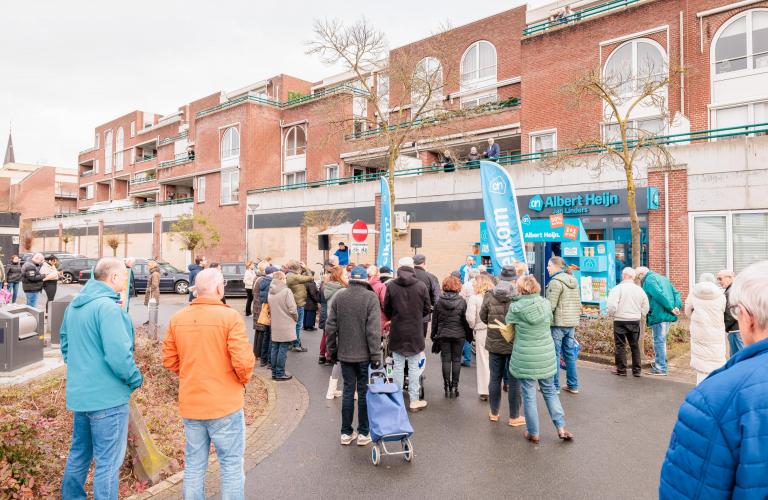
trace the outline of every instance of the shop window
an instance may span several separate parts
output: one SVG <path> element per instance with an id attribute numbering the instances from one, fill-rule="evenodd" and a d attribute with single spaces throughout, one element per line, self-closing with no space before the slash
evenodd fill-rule
<path id="1" fill-rule="evenodd" d="M 306 154 L 306 136 L 303 128 L 299 126 L 291 128 L 286 136 L 285 149 L 285 153 L 286 157 L 290 157 L 302 155 Z M 358 122 L 356 120 L 355 125 L 357 126 Z"/>
<path id="2" fill-rule="evenodd" d="M 222 172 L 221 175 L 221 199 L 220 204 L 233 204 L 239 202 L 239 171 L 235 170 L 236 171 Z"/>
<path id="3" fill-rule="evenodd" d="M 240 138 L 239 131 L 234 127 L 230 127 L 224 131 L 221 143 L 221 159 L 225 159 L 239 157 L 240 145 Z"/>
<path id="4" fill-rule="evenodd" d="M 205 202 L 205 197 L 206 177 L 199 177 L 197 180 L 197 199 L 198 203 Z"/>
<path id="5" fill-rule="evenodd" d="M 468 48 L 463 57 L 461 63 L 461 81 L 462 89 L 466 87 L 473 88 L 486 84 L 491 84 L 496 82 L 497 76 L 497 56 L 495 47 L 490 42 L 484 41 L 477 41 Z"/>

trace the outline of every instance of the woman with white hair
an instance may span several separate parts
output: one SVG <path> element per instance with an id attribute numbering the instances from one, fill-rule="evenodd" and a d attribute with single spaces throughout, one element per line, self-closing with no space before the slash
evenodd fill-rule
<path id="1" fill-rule="evenodd" d="M 691 320 L 690 328 L 691 338 L 691 357 L 690 366 L 697 371 L 697 385 L 703 381 L 712 371 L 724 365 L 726 361 L 726 344 L 724 315 L 727 305 L 723 292 L 716 284 L 716 279 L 712 274 L 704 273 L 685 301 L 685 313 Z"/>
<path id="2" fill-rule="evenodd" d="M 465 302 L 469 302 L 470 298 L 475 294 L 474 289 L 475 279 L 480 276 L 480 272 L 479 268 L 473 268 L 468 271 L 468 279 L 463 285 L 461 290 L 460 295 L 465 301 Z"/>

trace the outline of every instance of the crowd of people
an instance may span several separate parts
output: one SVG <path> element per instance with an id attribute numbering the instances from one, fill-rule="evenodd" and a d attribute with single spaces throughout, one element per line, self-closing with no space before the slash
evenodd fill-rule
<path id="1" fill-rule="evenodd" d="M 307 353 L 300 340 L 302 330 L 322 329 L 318 364 L 332 366 L 326 398 L 341 398 L 341 445 L 371 443 L 367 401 L 368 367 L 376 369 L 391 361 L 392 381 L 408 395 L 410 411 L 423 411 L 428 403 L 420 397 L 420 363 L 430 335 L 432 353 L 439 355 L 445 397 L 453 400 L 468 389 L 459 385 L 467 347 L 475 341 L 478 398 L 488 405 L 490 422 L 499 422 L 502 394 L 507 391 L 510 427 L 526 426 L 522 437 L 535 444 L 541 440 L 536 397 L 540 390 L 559 440 L 575 438 L 566 428 L 560 390 L 576 395 L 579 389 L 575 352 L 575 327 L 579 322 L 581 301 L 577 281 L 560 257 L 549 259 L 546 293 L 522 261 L 503 267 L 495 277 L 472 258 L 441 281 L 427 270 L 426 255 L 400 258 L 396 272 L 387 267 L 341 264 L 345 248 L 331 258 L 317 287 L 312 271 L 302 262 L 293 260 L 280 267 L 268 259 L 246 266 L 251 287 L 247 309 L 256 333 L 251 346 L 242 315 L 222 302 L 225 283 L 219 267 L 207 266 L 204 256 L 197 257 L 192 304 L 171 317 L 163 345 L 163 365 L 180 376 L 179 406 L 187 441 L 184 484 L 184 498 L 203 498 L 210 443 L 217 449 L 225 498 L 242 498 L 244 440 L 243 391 L 257 363 L 270 369 L 276 383 L 293 378 L 286 368 L 287 352 Z M 768 385 L 768 291 L 762 282 L 768 275 L 768 261 L 750 267 L 737 277 L 729 271 L 703 276 L 684 302 L 668 279 L 644 267 L 622 269 L 622 282 L 609 293 L 608 313 L 614 320 L 616 375 L 627 376 L 626 344 L 632 349 L 632 375 L 641 376 L 638 340 L 644 316 L 653 331 L 655 358 L 648 375 L 666 375 L 666 338 L 670 324 L 683 310 L 691 319 L 692 365 L 699 373 L 698 384 L 683 403 L 662 470 L 660 496 L 696 498 L 699 491 L 765 492 L 764 471 L 768 467 L 764 395 Z M 125 455 L 129 396 L 144 380 L 133 359 L 133 324 L 117 301 L 127 278 L 125 262 L 115 258 L 99 259 L 92 278 L 68 308 L 61 329 L 62 354 L 68 366 L 67 407 L 74 412 L 73 437 L 62 486 L 64 498 L 86 498 L 83 487 L 91 461 L 95 457 L 94 497 L 110 498 L 118 480 L 115 460 Z M 559 385 L 560 357 L 566 369 L 565 384 Z M 730 361 L 725 362 L 726 337 L 732 346 Z"/>

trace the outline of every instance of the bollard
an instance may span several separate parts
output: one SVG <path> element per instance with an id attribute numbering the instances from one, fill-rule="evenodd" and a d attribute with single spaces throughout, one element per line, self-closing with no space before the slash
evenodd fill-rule
<path id="1" fill-rule="evenodd" d="M 158 303 L 155 298 L 151 298 L 148 303 L 149 325 L 157 325 L 158 321 L 159 307 Z"/>

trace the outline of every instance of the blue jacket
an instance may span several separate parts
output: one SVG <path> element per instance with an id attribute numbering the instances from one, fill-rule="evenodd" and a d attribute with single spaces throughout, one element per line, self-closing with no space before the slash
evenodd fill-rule
<path id="1" fill-rule="evenodd" d="M 90 279 L 66 309 L 60 332 L 61 349 L 67 368 L 66 405 L 69 410 L 76 412 L 86 412 L 102 410 L 126 404 L 134 390 L 142 384 L 143 378 L 134 361 L 134 333 L 132 321 L 127 313 L 117 304 L 118 294 L 101 281 Z"/>
<path id="2" fill-rule="evenodd" d="M 670 312 L 676 307 L 682 311 L 683 305 L 680 294 L 666 277 L 652 271 L 650 271 L 642 278 L 642 288 L 648 297 L 650 306 L 649 312 L 647 316 L 647 322 L 648 326 L 665 322 L 672 322 L 677 321 L 678 317 Z"/>
<path id="3" fill-rule="evenodd" d="M 747 499 L 768 498 L 768 396 L 768 338 L 748 346 L 736 354 L 722 367 L 711 373 L 703 382 L 690 392 L 681 406 L 661 472 L 659 499 Z"/>
<path id="4" fill-rule="evenodd" d="M 493 145 L 488 147 L 486 152 L 487 156 L 488 159 L 492 159 L 499 158 L 500 154 L 500 149 L 498 144 L 494 143 Z"/>
<path id="5" fill-rule="evenodd" d="M 259 283 L 259 299 L 262 304 L 268 304 L 268 297 L 270 285 L 273 278 L 270 276 L 265 276 Z"/>
<path id="6" fill-rule="evenodd" d="M 333 254 L 339 258 L 339 265 L 341 266 L 345 266 L 349 264 L 349 259 L 351 251 L 349 247 L 344 247 L 347 249 L 344 252 L 339 249 Z"/>
<path id="7" fill-rule="evenodd" d="M 189 275 L 189 286 L 194 286 L 195 284 L 197 274 L 205 268 L 195 263 L 193 263 L 188 265 Z"/>

